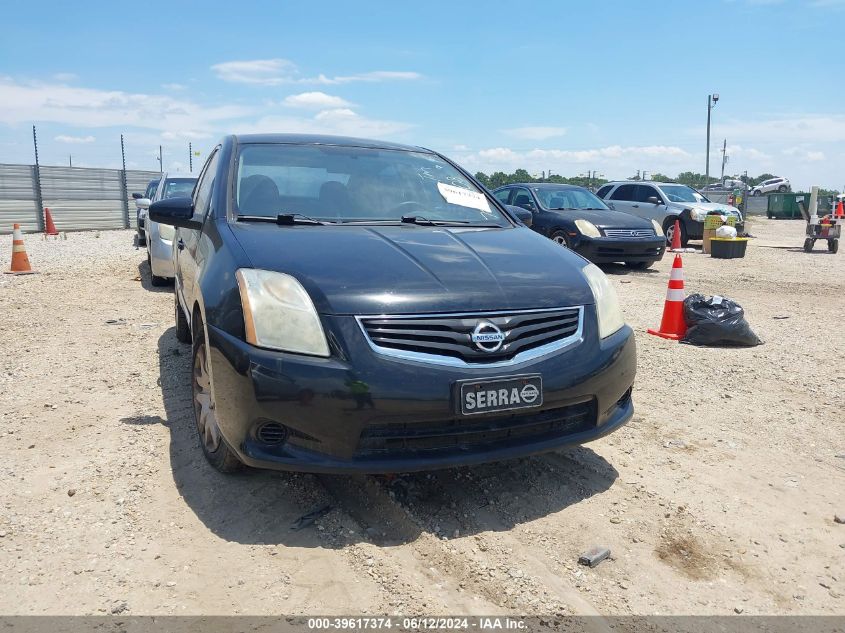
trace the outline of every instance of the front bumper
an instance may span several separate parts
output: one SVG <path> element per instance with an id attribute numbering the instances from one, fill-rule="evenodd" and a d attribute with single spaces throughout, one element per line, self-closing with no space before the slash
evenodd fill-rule
<path id="1" fill-rule="evenodd" d="M 666 241 L 665 237 L 623 239 L 602 237 L 598 238 L 591 238 L 581 237 L 577 243 L 573 244 L 573 249 L 587 259 L 594 263 L 633 262 L 648 262 L 659 261 L 663 256 L 666 249 Z"/>
<path id="2" fill-rule="evenodd" d="M 589 305 L 586 310 L 582 342 L 543 358 L 498 368 L 439 366 L 385 356 L 371 349 L 353 317 L 323 317 L 324 327 L 340 348 L 330 359 L 313 358 L 255 348 L 213 326 L 207 327 L 216 407 L 223 437 L 243 462 L 253 467 L 327 473 L 383 473 L 437 469 L 502 460 L 554 450 L 567 445 L 583 443 L 601 437 L 626 423 L 634 413 L 630 394 L 637 366 L 634 335 L 628 326 L 602 341 L 597 340 L 595 308 Z M 463 416 L 455 413 L 454 384 L 457 380 L 539 373 L 543 377 L 543 406 L 514 412 Z M 256 429 L 269 422 L 285 425 L 286 440 L 275 445 L 260 441 Z"/>
<path id="3" fill-rule="evenodd" d="M 172 258 L 173 245 L 172 240 L 163 239 L 157 229 L 157 223 L 150 223 L 150 229 L 147 235 L 148 246 L 150 255 L 151 273 L 159 277 L 175 278 L 175 270 Z"/>

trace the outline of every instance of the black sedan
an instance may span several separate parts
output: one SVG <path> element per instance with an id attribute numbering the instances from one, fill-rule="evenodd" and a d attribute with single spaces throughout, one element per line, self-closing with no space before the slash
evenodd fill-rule
<path id="1" fill-rule="evenodd" d="M 624 321 L 613 286 L 600 269 L 524 227 L 469 174 L 439 154 L 420 148 L 346 138 L 290 135 L 227 136 L 211 153 L 191 197 L 160 200 L 150 207 L 150 219 L 179 227 L 174 240 L 176 337 L 193 348 L 192 396 L 200 445 L 211 465 L 226 473 L 242 465 L 314 472 L 396 472 L 441 468 L 525 456 L 595 439 L 625 424 L 633 414 L 631 392 L 636 366 L 635 337 Z"/>
<path id="2" fill-rule="evenodd" d="M 662 258 L 666 247 L 666 240 L 660 224 L 625 213 L 612 210 L 589 190 L 578 186 L 546 183 L 522 183 L 503 186 L 494 191 L 495 197 L 504 204 L 524 208 L 533 213 L 532 229 L 577 252 L 594 263 L 606 263 L 621 262 L 636 269 L 645 269 Z"/>

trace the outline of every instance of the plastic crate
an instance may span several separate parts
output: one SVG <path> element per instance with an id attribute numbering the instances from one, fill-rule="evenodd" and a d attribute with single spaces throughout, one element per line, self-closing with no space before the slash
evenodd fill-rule
<path id="1" fill-rule="evenodd" d="M 743 258 L 746 253 L 748 238 L 717 238 L 715 237 L 710 240 L 710 251 L 711 257 L 723 259 Z"/>

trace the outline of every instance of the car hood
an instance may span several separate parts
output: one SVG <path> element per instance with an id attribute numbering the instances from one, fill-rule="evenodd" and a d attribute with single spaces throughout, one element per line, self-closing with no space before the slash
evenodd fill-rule
<path id="1" fill-rule="evenodd" d="M 587 220 L 599 228 L 620 229 L 624 228 L 633 229 L 639 229 L 643 228 L 654 229 L 650 221 L 628 213 L 612 210 L 562 210 L 560 211 L 550 211 L 550 213 L 555 213 L 564 219 L 568 219 L 572 221 L 579 219 Z"/>
<path id="2" fill-rule="evenodd" d="M 309 293 L 319 312 L 326 314 L 402 314 L 547 308 L 594 303 L 593 293 L 580 270 L 587 264 L 584 259 L 527 228 L 482 229 L 405 226 L 300 226 L 290 227 L 242 222 L 229 225 L 255 268 L 287 273 L 297 278 Z"/>

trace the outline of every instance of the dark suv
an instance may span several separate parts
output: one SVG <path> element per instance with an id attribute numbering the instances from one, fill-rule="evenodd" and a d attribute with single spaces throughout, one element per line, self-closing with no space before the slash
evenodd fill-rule
<path id="1" fill-rule="evenodd" d="M 174 240 L 176 336 L 193 346 L 193 404 L 202 448 L 212 465 L 224 472 L 246 465 L 316 472 L 396 472 L 447 467 L 529 455 L 591 440 L 613 431 L 631 418 L 636 357 L 633 333 L 624 323 L 612 285 L 597 267 L 522 225 L 469 174 L 439 154 L 419 148 L 345 138 L 283 135 L 228 136 L 210 154 L 191 198 L 170 198 L 151 205 L 150 219 L 179 227 Z"/>

